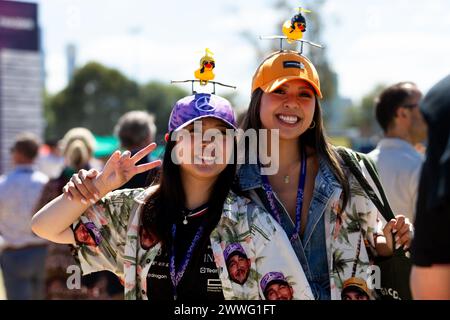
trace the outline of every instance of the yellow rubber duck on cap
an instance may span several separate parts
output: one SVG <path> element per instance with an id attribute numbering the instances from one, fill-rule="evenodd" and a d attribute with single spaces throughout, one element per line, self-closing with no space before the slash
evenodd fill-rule
<path id="1" fill-rule="evenodd" d="M 301 8 L 296 9 L 300 12 L 293 17 L 289 20 L 287 20 L 283 23 L 282 30 L 283 34 L 287 37 L 287 42 L 290 43 L 294 42 L 294 41 L 302 39 L 303 34 L 306 30 L 306 20 L 302 13 L 302 12 L 309 13 L 312 11 L 308 10 Z"/>
<path id="2" fill-rule="evenodd" d="M 215 67 L 215 61 L 213 57 L 213 53 L 207 48 L 205 50 L 205 55 L 201 58 L 200 63 L 200 68 L 195 71 L 194 75 L 196 79 L 200 80 L 200 84 L 202 85 L 206 85 L 208 81 L 212 81 L 215 77 L 215 73 L 214 75 L 213 70 Z"/>

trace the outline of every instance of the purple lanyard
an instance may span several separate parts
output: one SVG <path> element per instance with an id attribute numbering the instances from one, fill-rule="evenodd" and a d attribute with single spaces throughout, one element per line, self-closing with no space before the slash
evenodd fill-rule
<path id="1" fill-rule="evenodd" d="M 305 181 L 306 183 L 306 173 L 307 165 L 305 148 L 302 145 L 301 150 L 301 162 L 300 175 L 296 203 L 296 210 L 295 231 L 290 240 L 292 242 L 298 239 L 300 231 L 301 225 L 301 217 L 303 204 Z M 273 191 L 269 181 L 266 175 L 261 175 L 263 182 L 263 188 L 266 194 L 270 207 L 272 216 L 274 216 L 281 225 L 281 216 L 277 206 Z"/>
<path id="2" fill-rule="evenodd" d="M 202 224 L 199 228 L 194 237 L 194 238 L 183 259 L 180 267 L 178 271 L 176 270 L 175 261 L 175 244 L 176 228 L 176 224 L 173 224 L 172 229 L 172 244 L 169 269 L 170 267 L 170 275 L 173 286 L 174 294 L 174 299 L 177 300 L 177 287 L 182 278 L 191 259 L 194 250 L 199 241 L 203 234 L 204 228 Z"/>

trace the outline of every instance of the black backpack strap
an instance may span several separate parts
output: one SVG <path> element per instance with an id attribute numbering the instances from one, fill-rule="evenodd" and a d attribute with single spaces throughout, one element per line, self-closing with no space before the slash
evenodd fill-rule
<path id="1" fill-rule="evenodd" d="M 336 150 L 344 162 L 368 196 L 377 208 L 386 221 L 388 223 L 391 219 L 395 219 L 395 216 L 390 206 L 381 183 L 375 163 L 367 155 L 353 151 L 343 147 L 338 147 Z M 362 160 L 377 189 L 383 201 L 382 203 L 377 195 L 362 173 L 359 163 Z M 405 252 L 401 248 L 395 249 L 395 241 L 393 236 L 393 243 L 394 253 L 399 256 L 405 256 Z"/>
<path id="2" fill-rule="evenodd" d="M 368 172 L 377 188 L 378 191 L 382 199 L 385 209 L 381 212 L 383 216 L 388 223 L 391 219 L 395 219 L 395 216 L 384 191 L 384 189 L 380 180 L 378 171 L 374 162 L 370 157 L 365 154 L 361 153 L 357 153 L 357 155 L 363 162 Z"/>
<path id="3" fill-rule="evenodd" d="M 365 154 L 355 152 L 349 149 L 341 147 L 336 148 L 344 163 L 357 180 L 367 195 L 377 208 L 387 222 L 395 218 L 391 208 L 387 199 L 380 181 L 376 167 L 373 161 Z M 374 183 L 383 201 L 381 201 L 378 196 L 362 173 L 359 161 L 362 160 Z"/>

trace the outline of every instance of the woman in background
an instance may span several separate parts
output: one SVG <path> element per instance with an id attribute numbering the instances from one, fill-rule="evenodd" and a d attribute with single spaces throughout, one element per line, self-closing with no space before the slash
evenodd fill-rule
<path id="1" fill-rule="evenodd" d="M 104 276 L 96 276 L 89 279 L 83 279 L 82 284 L 80 288 L 69 289 L 67 281 L 71 275 L 68 271 L 68 267 L 76 264 L 75 260 L 71 252 L 71 246 L 51 243 L 49 246 L 49 250 L 46 262 L 46 299 L 54 300 L 59 299 L 106 299 L 110 298 L 106 292 L 106 288 L 107 282 Z M 64 167 L 59 177 L 49 181 L 43 191 L 37 207 L 39 209 L 59 195 L 63 187 L 70 179 L 72 175 L 82 169 L 92 169 L 91 164 L 95 147 L 95 139 L 92 133 L 88 129 L 79 127 L 68 131 L 58 145 L 62 150 L 64 158 Z"/>

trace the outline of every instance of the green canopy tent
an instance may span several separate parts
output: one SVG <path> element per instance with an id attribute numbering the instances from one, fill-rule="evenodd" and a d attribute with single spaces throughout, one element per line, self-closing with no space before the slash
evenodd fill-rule
<path id="1" fill-rule="evenodd" d="M 110 157 L 114 151 L 120 149 L 120 143 L 117 137 L 113 136 L 99 136 L 95 135 L 96 143 L 96 149 L 94 153 L 94 157 L 100 159 L 106 159 Z M 151 153 L 151 159 L 162 159 L 165 147 L 159 144 L 156 149 Z"/>
<path id="2" fill-rule="evenodd" d="M 104 158 L 109 158 L 109 157 L 114 151 L 119 149 L 120 148 L 120 144 L 118 138 L 114 136 L 97 136 L 96 134 L 95 138 L 96 142 L 96 148 L 94 153 L 94 157 L 101 159 Z"/>

